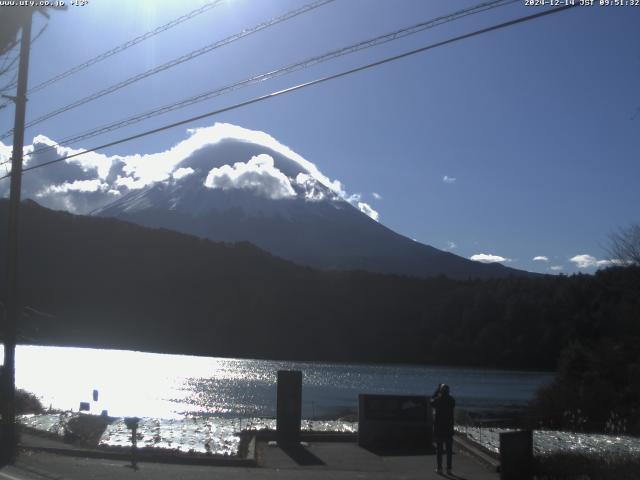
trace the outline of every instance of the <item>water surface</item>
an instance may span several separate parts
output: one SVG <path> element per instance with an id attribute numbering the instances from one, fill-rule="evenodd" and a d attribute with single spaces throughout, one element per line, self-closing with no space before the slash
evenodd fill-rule
<path id="1" fill-rule="evenodd" d="M 303 418 L 334 418 L 356 412 L 358 393 L 431 395 L 437 384 L 442 382 L 450 384 L 459 407 L 471 409 L 495 409 L 526 405 L 538 387 L 550 381 L 551 373 L 403 365 L 375 365 L 234 359 L 148 353 L 129 351 L 58 347 L 18 346 L 16 353 L 16 386 L 37 394 L 45 406 L 77 410 L 81 401 L 90 402 L 92 412 L 99 413 L 104 409 L 111 415 L 178 419 L 190 416 L 215 416 L 229 418 L 266 418 L 275 416 L 277 370 L 301 370 L 303 374 Z M 92 402 L 92 392 L 95 388 L 99 393 L 98 402 Z"/>

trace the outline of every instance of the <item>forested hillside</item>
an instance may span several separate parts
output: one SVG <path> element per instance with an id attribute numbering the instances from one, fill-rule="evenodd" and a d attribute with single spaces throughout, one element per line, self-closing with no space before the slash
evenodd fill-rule
<path id="1" fill-rule="evenodd" d="M 22 343 L 108 347 L 219 356 L 372 362 L 406 362 L 554 370 L 561 350 L 575 340 L 589 343 L 604 338 L 640 337 L 640 267 L 603 269 L 594 275 L 522 277 L 491 280 L 452 280 L 442 277 L 423 279 L 358 272 L 322 272 L 300 267 L 270 255 L 249 244 L 221 244 L 165 230 L 154 230 L 111 219 L 79 216 L 48 210 L 32 202 L 23 205 L 20 277 L 24 304 L 52 316 L 26 311 L 19 327 Z M 0 204 L 0 267 L 4 271 L 5 253 L 6 201 Z M 4 293 L 4 275 L 0 279 Z"/>

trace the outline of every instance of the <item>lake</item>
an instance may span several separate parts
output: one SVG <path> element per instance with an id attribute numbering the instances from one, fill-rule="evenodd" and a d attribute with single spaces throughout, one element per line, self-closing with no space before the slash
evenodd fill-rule
<path id="1" fill-rule="evenodd" d="M 92 414 L 105 410 L 112 416 L 134 416 L 169 419 L 179 419 L 187 417 L 268 418 L 275 417 L 276 393 L 276 371 L 281 370 L 301 370 L 303 374 L 303 417 L 310 419 L 336 418 L 356 412 L 358 393 L 431 395 L 439 383 L 448 383 L 459 407 L 471 410 L 492 410 L 525 406 L 540 386 L 552 380 L 552 373 L 405 365 L 375 365 L 216 358 L 98 349 L 32 346 L 18 346 L 16 352 L 16 383 L 18 387 L 36 394 L 45 406 L 65 410 L 78 410 L 80 402 L 90 402 Z M 98 401 L 91 400 L 94 389 L 99 391 Z"/>

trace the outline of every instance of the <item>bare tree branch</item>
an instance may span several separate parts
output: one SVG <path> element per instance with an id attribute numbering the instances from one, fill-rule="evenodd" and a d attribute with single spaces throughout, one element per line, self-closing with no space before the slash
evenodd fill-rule
<path id="1" fill-rule="evenodd" d="M 630 226 L 623 228 L 609 235 L 609 243 L 608 252 L 612 259 L 620 260 L 625 264 L 640 265 L 640 224 L 631 224 Z"/>

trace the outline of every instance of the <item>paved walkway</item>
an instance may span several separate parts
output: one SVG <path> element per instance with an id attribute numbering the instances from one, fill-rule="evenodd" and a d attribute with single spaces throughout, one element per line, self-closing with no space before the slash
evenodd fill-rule
<path id="1" fill-rule="evenodd" d="M 464 452 L 456 451 L 454 457 L 454 476 L 441 476 L 434 473 L 435 455 L 379 455 L 361 448 L 355 442 L 312 442 L 305 448 L 287 451 L 261 440 L 256 447 L 258 468 L 218 466 L 173 465 L 141 462 L 137 471 L 132 469 L 127 461 L 71 456 L 25 450 L 14 465 L 0 470 L 0 480 L 29 480 L 144 479 L 170 480 L 179 479 L 189 480 L 212 479 L 327 479 L 331 480 L 356 479 L 383 479 L 424 480 L 448 478 L 462 480 L 497 480 L 499 475 Z M 41 446 L 52 447 L 63 443 L 48 439 L 41 439 Z"/>
<path id="2" fill-rule="evenodd" d="M 294 479 L 297 474 L 302 478 L 344 478 L 435 479 L 447 478 L 435 473 L 436 460 L 434 454 L 398 455 L 391 454 L 387 455 L 374 453 L 359 447 L 356 443 L 322 442 L 310 443 L 307 448 L 292 452 L 283 451 L 281 448 L 261 442 L 257 446 L 258 463 L 261 468 L 281 472 L 291 472 Z M 449 478 L 472 480 L 497 480 L 499 475 L 466 453 L 455 449 L 454 454 L 454 473 Z"/>

